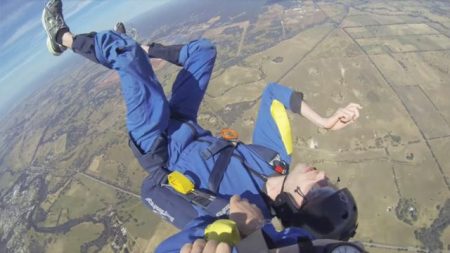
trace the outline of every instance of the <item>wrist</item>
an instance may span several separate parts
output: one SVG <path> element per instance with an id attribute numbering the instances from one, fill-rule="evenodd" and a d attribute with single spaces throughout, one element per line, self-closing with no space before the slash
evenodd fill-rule
<path id="1" fill-rule="evenodd" d="M 319 117 L 318 121 L 316 125 L 321 128 L 326 129 L 328 129 L 327 124 L 327 118 Z"/>

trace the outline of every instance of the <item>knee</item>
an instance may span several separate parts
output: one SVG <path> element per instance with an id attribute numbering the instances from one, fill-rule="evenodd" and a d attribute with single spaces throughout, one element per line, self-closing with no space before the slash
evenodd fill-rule
<path id="1" fill-rule="evenodd" d="M 210 57 L 215 58 L 217 54 L 216 46 L 208 39 L 201 39 L 197 41 L 196 42 L 197 45 L 196 48 L 199 52 L 205 53 L 203 54 L 208 54 Z"/>
<path id="2" fill-rule="evenodd" d="M 140 57 L 145 60 L 146 59 L 145 54 L 140 48 L 139 44 L 128 36 L 111 31 L 107 31 L 105 32 L 101 32 L 96 35 L 96 49 L 100 49 L 95 51 L 98 59 L 99 57 L 99 61 L 111 68 L 111 67 L 116 68 L 120 67 L 120 65 L 127 65 L 136 58 Z M 119 57 L 124 55 L 127 55 L 127 57 Z"/>
<path id="3" fill-rule="evenodd" d="M 200 39 L 199 42 L 201 46 L 201 48 L 204 48 L 205 50 L 209 50 L 214 52 L 215 54 L 216 50 L 216 47 L 212 41 L 208 39 L 204 38 L 202 39 Z"/>

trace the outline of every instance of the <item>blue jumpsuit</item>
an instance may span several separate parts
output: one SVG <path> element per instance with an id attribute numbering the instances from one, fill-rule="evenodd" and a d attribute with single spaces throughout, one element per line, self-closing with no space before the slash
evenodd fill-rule
<path id="1" fill-rule="evenodd" d="M 164 148 L 167 152 L 166 170 L 150 170 L 149 175 L 142 183 L 141 194 L 144 204 L 164 219 L 181 228 L 194 219 L 205 214 L 201 208 L 195 206 L 168 187 L 163 187 L 167 173 L 173 170 L 181 171 L 194 182 L 197 189 L 208 189 L 208 179 L 218 155 L 214 155 L 209 159 L 202 158 L 201 152 L 218 139 L 209 132 L 197 124 L 197 114 L 211 76 L 216 56 L 215 46 L 206 39 L 195 40 L 182 47 L 178 59 L 182 67 L 172 87 L 171 98 L 166 97 L 145 53 L 137 42 L 123 34 L 108 31 L 97 33 L 95 37 L 95 55 L 99 63 L 118 72 L 121 79 L 121 88 L 127 109 L 126 122 L 130 138 L 143 155 L 153 152 L 162 135 L 167 140 Z M 273 82 L 267 86 L 263 93 L 253 136 L 253 144 L 238 144 L 224 175 L 217 193 L 218 196 L 228 199 L 234 194 L 238 194 L 260 207 L 266 219 L 271 217 L 270 210 L 261 194 L 264 181 L 248 172 L 242 163 L 242 159 L 257 172 L 268 176 L 274 174 L 273 168 L 250 149 L 251 145 L 260 145 L 278 152 L 282 159 L 289 164 L 291 158 L 285 150 L 279 131 L 270 113 L 270 106 L 273 100 L 278 100 L 289 110 L 299 113 L 301 98 L 297 92 Z"/>

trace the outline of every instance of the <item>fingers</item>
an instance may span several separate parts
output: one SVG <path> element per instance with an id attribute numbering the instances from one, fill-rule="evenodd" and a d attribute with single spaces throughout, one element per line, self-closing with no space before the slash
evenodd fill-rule
<path id="1" fill-rule="evenodd" d="M 355 119 L 359 117 L 359 110 L 363 109 L 362 108 L 362 106 L 358 104 L 354 103 L 350 103 L 346 108 L 351 111 L 355 114 Z"/>
<path id="2" fill-rule="evenodd" d="M 360 105 L 356 103 L 351 103 L 346 107 L 354 107 L 358 109 L 362 109 L 363 107 Z"/>
<path id="3" fill-rule="evenodd" d="M 357 120 L 355 119 L 359 118 L 359 110 L 356 108 L 352 107 L 347 109 L 353 113 L 353 116 L 352 120 Z"/>
<path id="4" fill-rule="evenodd" d="M 230 209 L 234 210 L 235 208 L 240 209 L 239 206 L 249 205 L 249 203 L 247 199 L 243 198 L 241 199 L 239 195 L 233 195 L 230 199 Z"/>
<path id="5" fill-rule="evenodd" d="M 257 212 L 256 213 L 256 214 L 261 216 L 262 218 L 262 213 L 260 209 L 254 204 L 249 202 L 247 199 L 243 198 L 241 199 L 239 196 L 235 195 L 232 198 L 235 196 L 238 196 L 230 201 L 230 204 L 231 202 L 233 206 L 233 210 L 236 207 L 240 209 L 237 211 L 245 213 L 249 216 L 252 216 L 249 214 Z"/>
<path id="6" fill-rule="evenodd" d="M 336 119 L 340 121 L 346 122 L 351 120 L 352 116 L 351 112 L 349 112 L 345 109 L 343 108 L 339 108 L 336 112 L 334 116 L 334 118 L 338 118 Z"/>
<path id="7" fill-rule="evenodd" d="M 197 239 L 194 243 L 191 250 L 191 253 L 202 253 L 204 248 L 205 248 L 206 243 L 205 240 L 201 239 Z"/>
<path id="8" fill-rule="evenodd" d="M 221 242 L 220 243 L 214 240 L 211 240 L 207 242 L 205 240 L 201 239 L 197 239 L 193 244 L 189 243 L 185 244 L 181 249 L 180 253 L 231 253 L 231 248 L 227 243 Z"/>
<path id="9" fill-rule="evenodd" d="M 214 253 L 231 253 L 231 249 L 230 245 L 226 244 L 228 243 L 220 242 L 222 243 L 219 243 L 216 249 L 216 252 Z"/>
<path id="10" fill-rule="evenodd" d="M 182 248 L 181 247 L 180 253 L 191 253 L 192 248 L 192 244 L 190 243 L 185 244 Z"/>
<path id="11" fill-rule="evenodd" d="M 343 123 L 348 123 L 348 122 L 356 120 L 360 116 L 359 109 L 363 109 L 362 108 L 359 104 L 353 103 L 351 103 L 344 108 L 339 108 L 336 113 L 335 116 L 339 118 L 339 120 Z"/>
<path id="12" fill-rule="evenodd" d="M 219 242 L 218 242 L 214 240 L 211 240 L 207 242 L 205 247 L 204 248 L 203 253 L 215 253 L 219 251 L 216 251 L 216 250 L 218 246 Z"/>
<path id="13" fill-rule="evenodd" d="M 347 108 L 343 108 L 339 109 L 339 110 L 343 116 L 341 117 L 340 118 L 341 121 L 345 123 L 346 122 L 347 122 L 351 121 L 354 117 L 355 116 L 353 111 Z"/>
<path id="14" fill-rule="evenodd" d="M 211 240 L 207 242 L 203 239 L 196 239 L 193 244 L 189 243 L 184 245 L 181 249 L 180 253 L 231 253 L 231 248 L 227 243 L 221 242 L 220 243 L 214 240 Z"/>
<path id="15" fill-rule="evenodd" d="M 360 104 L 350 103 L 346 108 L 354 113 L 354 120 L 356 120 L 359 116 L 359 110 L 362 109 L 362 106 L 358 105 Z"/>
<path id="16" fill-rule="evenodd" d="M 252 204 L 251 207 L 254 211 L 255 213 L 256 211 L 255 219 L 258 219 L 261 223 L 264 222 L 264 217 L 261 210 L 256 204 Z"/>
<path id="17" fill-rule="evenodd" d="M 233 196 L 230 200 L 230 211 L 229 218 L 236 223 L 240 233 L 243 235 L 247 235 L 260 228 L 260 225 L 264 223 L 264 217 L 261 210 L 257 206 L 253 204 L 248 202 L 245 198 L 241 198 L 237 196 Z"/>
<path id="18" fill-rule="evenodd" d="M 230 199 L 230 203 L 235 203 L 240 201 L 241 199 L 239 195 L 233 195 Z"/>
<path id="19" fill-rule="evenodd" d="M 249 202 L 246 198 L 242 198 L 238 195 L 233 195 L 230 199 L 230 203 L 235 205 L 240 203 L 242 203 L 240 204 L 245 203 L 249 204 Z"/>
<path id="20" fill-rule="evenodd" d="M 234 208 L 238 208 L 239 204 L 241 201 L 241 199 L 239 195 L 233 195 L 230 199 L 230 211 L 236 209 Z"/>

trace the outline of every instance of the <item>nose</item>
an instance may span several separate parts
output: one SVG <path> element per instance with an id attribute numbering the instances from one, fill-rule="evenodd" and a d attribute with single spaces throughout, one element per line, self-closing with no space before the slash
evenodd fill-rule
<path id="1" fill-rule="evenodd" d="M 310 175 L 311 178 L 318 187 L 320 187 L 328 185 L 327 181 L 327 177 L 325 172 L 324 171 L 320 171 L 315 169 L 309 169 L 309 171 L 304 174 Z"/>

